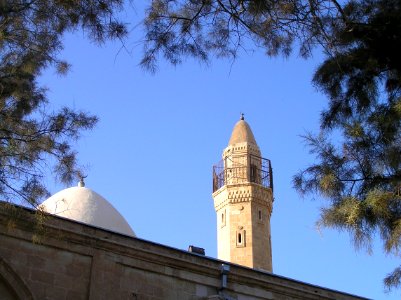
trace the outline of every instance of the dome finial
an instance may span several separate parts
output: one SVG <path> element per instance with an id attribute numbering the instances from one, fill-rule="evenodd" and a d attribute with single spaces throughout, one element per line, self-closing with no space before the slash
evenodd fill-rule
<path id="1" fill-rule="evenodd" d="M 80 179 L 80 181 L 78 183 L 78 187 L 85 187 L 85 183 L 84 180 L 87 176 L 87 175 L 85 176 L 81 174 L 78 174 L 78 175 Z"/>
<path id="2" fill-rule="evenodd" d="M 241 113 L 240 120 L 244 120 L 244 113 Z"/>

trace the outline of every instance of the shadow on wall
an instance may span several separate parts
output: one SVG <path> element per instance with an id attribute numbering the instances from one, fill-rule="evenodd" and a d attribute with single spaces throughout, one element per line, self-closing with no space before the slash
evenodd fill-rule
<path id="1" fill-rule="evenodd" d="M 0 295 L 2 300 L 16 300 L 20 299 L 33 300 L 33 297 L 29 290 L 19 276 L 12 270 L 10 266 L 6 264 L 0 256 Z"/>

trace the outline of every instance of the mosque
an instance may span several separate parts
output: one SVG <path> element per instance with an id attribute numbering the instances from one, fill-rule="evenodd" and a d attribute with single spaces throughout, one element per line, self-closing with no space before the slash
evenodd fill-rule
<path id="1" fill-rule="evenodd" d="M 366 299 L 361 297 L 283 277 L 273 273 L 270 222 L 273 204 L 273 174 L 270 160 L 263 158 L 249 124 L 241 117 L 234 127 L 227 147 L 223 151 L 222 160 L 213 167 L 213 196 L 217 219 L 218 259 L 205 256 L 202 248 L 192 246 L 186 251 L 144 240 L 137 236 L 122 215 L 103 197 L 85 186 L 83 178 L 77 186 L 60 191 L 42 203 L 38 211 L 0 201 L 0 299 L 64 299 L 68 300 L 91 299 L 134 299 L 138 300 L 189 299 L 255 300 L 262 299 Z"/>

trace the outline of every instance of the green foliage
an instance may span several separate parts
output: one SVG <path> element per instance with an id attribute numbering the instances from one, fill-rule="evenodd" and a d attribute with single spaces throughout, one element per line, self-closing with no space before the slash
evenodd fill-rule
<path id="1" fill-rule="evenodd" d="M 46 90 L 38 85 L 37 80 L 44 68 L 54 66 L 60 75 L 68 72 L 69 64 L 59 59 L 58 54 L 61 49 L 63 33 L 82 28 L 95 43 L 103 43 L 106 39 L 121 38 L 126 34 L 126 27 L 114 17 L 114 13 L 123 6 L 123 0 L 84 1 L 68 0 L 49 1 L 45 0 L 6 0 L 0 2 L 0 174 L 0 190 L 1 200 L 13 202 L 22 200 L 34 207 L 48 193 L 43 182 L 43 176 L 49 168 L 61 182 L 69 183 L 79 170 L 76 164 L 76 154 L 70 143 L 79 138 L 81 130 L 92 128 L 96 124 L 97 118 L 80 111 L 64 108 L 57 112 L 52 112 L 48 107 L 48 100 L 46 96 Z"/>
<path id="2" fill-rule="evenodd" d="M 191 56 L 203 61 L 208 61 L 211 52 L 218 57 L 236 57 L 238 50 L 251 40 L 259 47 L 263 48 L 269 56 L 283 55 L 288 56 L 295 38 L 301 43 L 300 53 L 304 56 L 310 55 L 310 46 L 320 41 L 317 37 L 320 33 L 315 26 L 322 26 L 312 21 L 313 15 L 312 9 L 323 14 L 331 14 L 330 10 L 320 10 L 317 2 L 311 1 L 312 7 L 298 0 L 270 1 L 219 0 L 181 1 L 155 0 L 148 8 L 145 21 L 146 36 L 145 47 L 145 54 L 141 63 L 145 68 L 154 71 L 157 66 L 157 59 L 159 54 L 173 64 L 181 63 L 183 57 Z"/>
<path id="3" fill-rule="evenodd" d="M 329 103 L 321 118 L 321 132 L 317 135 L 309 134 L 304 138 L 310 149 L 317 158 L 316 162 L 294 176 L 294 186 L 301 194 L 318 193 L 328 200 L 328 206 L 322 209 L 319 225 L 345 230 L 350 233 L 357 248 L 364 247 L 370 252 L 373 237 L 380 234 L 385 252 L 399 256 L 401 224 L 401 73 L 401 2 L 397 0 L 349 0 L 340 2 L 335 0 L 215 0 L 187 1 L 154 0 L 148 9 L 145 24 L 146 34 L 145 49 L 142 65 L 153 72 L 157 67 L 157 60 L 161 55 L 173 64 L 179 64 L 188 56 L 207 62 L 210 55 L 235 58 L 239 52 L 252 42 L 265 51 L 268 56 L 289 55 L 295 46 L 299 48 L 300 55 L 307 58 L 315 46 L 324 51 L 326 57 L 314 74 L 313 84 L 328 97 Z M 384 280 L 388 287 L 400 286 L 401 266 Z M 342 138 L 338 139 L 338 132 Z"/>
<path id="4" fill-rule="evenodd" d="M 329 98 L 329 107 L 322 113 L 320 137 L 309 135 L 307 139 L 312 151 L 318 158 L 317 162 L 295 176 L 294 185 L 302 193 L 317 192 L 329 201 L 329 207 L 323 208 L 319 224 L 321 225 L 349 231 L 356 247 L 364 247 L 370 252 L 373 235 L 378 234 L 383 242 L 383 248 L 385 252 L 399 257 L 401 244 L 401 116 L 399 108 L 401 104 L 401 66 L 398 53 L 401 53 L 401 3 L 397 1 L 357 1 L 344 5 L 344 10 L 349 20 L 343 30 L 336 30 L 333 35 L 337 43 L 336 53 L 325 60 L 316 71 L 313 81 Z M 384 281 L 388 288 L 400 286 L 400 268 L 396 268 Z M 342 133 L 342 140 L 336 144 L 328 139 L 333 129 Z"/>

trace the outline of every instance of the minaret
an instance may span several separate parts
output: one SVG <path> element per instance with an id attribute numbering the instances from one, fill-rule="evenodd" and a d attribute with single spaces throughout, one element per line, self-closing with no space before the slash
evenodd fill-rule
<path id="1" fill-rule="evenodd" d="M 270 221 L 273 199 L 273 186 L 272 171 L 270 160 L 263 158 L 250 127 L 242 115 L 240 120 L 235 125 L 227 148 L 223 150 L 222 161 L 213 167 L 213 192 L 214 204 L 217 216 L 218 258 L 227 261 L 253 268 L 272 272 L 272 258 Z"/>

